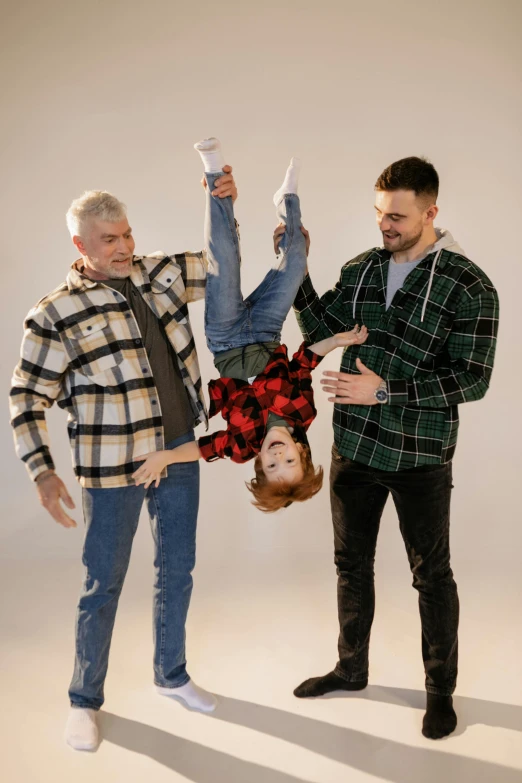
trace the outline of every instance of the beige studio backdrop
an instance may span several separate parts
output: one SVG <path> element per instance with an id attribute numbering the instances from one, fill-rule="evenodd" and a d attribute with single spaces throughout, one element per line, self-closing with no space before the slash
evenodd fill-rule
<path id="1" fill-rule="evenodd" d="M 240 188 L 236 211 L 241 226 L 244 288 L 247 293 L 259 282 L 273 260 L 271 240 L 275 219 L 271 198 L 293 153 L 304 159 L 300 189 L 304 222 L 311 234 L 310 272 L 319 293 L 334 285 L 342 263 L 380 241 L 373 214 L 373 184 L 382 168 L 406 155 L 428 155 L 441 177 L 439 225 L 448 228 L 500 289 L 501 333 L 492 387 L 485 400 L 461 407 L 462 424 L 455 466 L 453 549 L 455 560 L 519 559 L 522 541 L 519 501 L 521 392 L 519 302 L 522 279 L 520 251 L 520 201 L 519 2 L 437 2 L 427 6 L 401 0 L 393 4 L 352 2 L 174 2 L 154 0 L 147 2 L 5 2 L 2 41 L 2 186 L 0 190 L 3 297 L 1 369 L 5 399 L 21 341 L 23 316 L 38 299 L 61 282 L 75 256 L 63 219 L 70 201 L 86 189 L 107 188 L 126 203 L 139 252 L 201 250 L 204 201 L 200 186 L 201 164 L 191 145 L 202 136 L 219 136 Z M 221 558 L 225 550 L 248 547 L 283 548 L 291 559 L 297 550 L 328 550 L 331 539 L 327 488 L 311 502 L 267 518 L 252 509 L 243 483 L 252 468 L 221 463 L 203 466 L 199 554 Z M 59 529 L 38 506 L 35 492 L 13 450 L 6 414 L 2 420 L 2 549 L 5 557 L 77 557 L 81 533 Z M 49 417 L 53 452 L 61 475 L 79 500 L 70 462 L 63 411 L 53 409 Z M 310 432 L 315 458 L 327 468 L 332 439 L 330 406 L 316 386 L 319 415 Z M 203 334 L 203 303 L 190 307 L 204 381 L 215 373 Z M 379 549 L 405 561 L 390 506 Z M 293 349 L 301 339 L 292 313 L 285 324 L 284 338 Z M 323 365 L 336 369 L 341 354 L 331 354 Z"/>
<path id="2" fill-rule="evenodd" d="M 455 462 L 452 545 L 456 580 L 475 579 L 488 583 L 488 561 L 507 571 L 519 562 L 522 543 L 520 516 L 520 409 L 522 392 L 520 314 L 520 3 L 516 0 L 371 3 L 350 1 L 178 2 L 67 2 L 60 0 L 3 0 L 1 39 L 2 233 L 1 371 L 5 405 L 2 420 L 0 544 L 7 574 L 28 578 L 38 563 L 42 577 L 34 601 L 43 600 L 49 582 L 63 579 L 72 614 L 80 582 L 81 529 L 64 531 L 39 507 L 35 490 L 14 453 L 7 413 L 7 391 L 20 346 L 23 316 L 38 299 L 62 281 L 75 255 L 63 218 L 71 200 L 87 188 L 109 189 L 127 204 L 138 252 L 201 250 L 204 203 L 200 160 L 191 145 L 203 136 L 219 136 L 240 188 L 235 212 L 241 225 L 244 291 L 248 294 L 272 265 L 273 196 L 292 154 L 303 158 L 300 190 L 304 222 L 311 234 L 310 274 L 320 294 L 336 283 L 342 263 L 380 242 L 373 211 L 373 183 L 385 165 L 407 155 L 425 155 L 435 164 L 441 179 L 439 225 L 448 229 L 499 288 L 501 307 L 501 332 L 492 387 L 484 401 L 462 406 L 460 442 Z M 251 465 L 203 464 L 195 601 L 199 573 L 233 581 L 238 592 L 254 552 L 266 571 L 266 585 L 300 561 L 303 572 L 332 560 L 332 539 L 327 485 L 313 501 L 267 517 L 253 509 L 243 483 L 252 473 Z M 388 505 L 379 543 L 379 568 L 393 567 L 410 591 L 408 567 L 393 507 Z M 64 412 L 53 408 L 48 417 L 57 469 L 77 501 L 76 520 L 81 524 L 80 493 L 72 473 Z M 314 458 L 329 471 L 332 409 L 316 384 L 318 417 L 310 432 Z M 129 578 L 149 600 L 152 571 L 148 525 L 140 526 Z M 205 383 L 215 374 L 203 333 L 203 303 L 196 303 L 190 312 Z M 284 327 L 284 340 L 295 350 L 301 337 L 292 312 Z M 331 641 L 335 641 L 334 586 L 332 564 Z M 321 367 L 337 369 L 341 355 L 332 353 Z"/>

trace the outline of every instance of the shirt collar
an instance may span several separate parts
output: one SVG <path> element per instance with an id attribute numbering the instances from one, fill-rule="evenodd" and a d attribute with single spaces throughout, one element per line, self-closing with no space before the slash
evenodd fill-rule
<path id="1" fill-rule="evenodd" d="M 84 272 L 84 265 L 83 258 L 79 258 L 72 264 L 66 279 L 66 282 L 70 293 L 80 293 L 88 289 L 94 288 L 100 283 L 108 282 L 101 280 L 100 281 L 89 278 Z M 133 271 L 139 260 L 135 255 L 133 258 Z"/>

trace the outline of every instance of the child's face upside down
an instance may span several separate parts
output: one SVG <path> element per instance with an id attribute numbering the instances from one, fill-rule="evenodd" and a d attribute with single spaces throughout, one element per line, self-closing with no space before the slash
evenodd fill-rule
<path id="1" fill-rule="evenodd" d="M 295 442 L 287 428 L 275 426 L 268 431 L 261 448 L 260 455 L 264 474 L 269 482 L 280 481 L 292 484 L 302 481 L 304 474 L 301 459 L 302 445 Z"/>

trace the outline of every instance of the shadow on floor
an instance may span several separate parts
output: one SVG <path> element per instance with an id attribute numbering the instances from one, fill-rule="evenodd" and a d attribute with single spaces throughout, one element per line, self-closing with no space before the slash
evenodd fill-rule
<path id="1" fill-rule="evenodd" d="M 248 728 L 302 747 L 347 766 L 391 783 L 462 783 L 467 780 L 476 783 L 522 783 L 522 772 L 511 767 L 470 758 L 446 751 L 451 745 L 438 743 L 436 749 L 416 747 L 282 710 L 219 695 L 219 706 L 212 718 Z M 147 756 L 196 783 L 304 783 L 303 779 L 254 763 L 245 761 L 228 754 L 176 736 L 160 729 L 102 711 L 102 730 L 105 741 Z M 459 717 L 459 733 L 469 726 L 479 724 L 513 730 L 521 730 L 522 707 L 465 697 L 456 697 L 455 702 Z M 371 686 L 363 693 L 358 693 L 355 697 L 419 709 L 424 709 L 425 695 L 424 691 L 377 686 Z M 354 699 L 354 694 L 338 693 L 323 698 Z"/>
<path id="2" fill-rule="evenodd" d="M 254 763 L 242 760 L 226 753 L 209 748 L 203 745 L 177 736 L 147 724 L 124 718 L 102 710 L 100 714 L 100 722 L 104 742 L 108 742 L 131 751 L 148 757 L 195 783 L 307 783 L 303 779 Z"/>
<path id="3" fill-rule="evenodd" d="M 522 708 L 521 706 L 455 695 L 454 704 L 458 717 L 458 725 L 455 736 L 462 735 L 468 727 L 475 725 L 482 725 L 522 732 Z M 424 711 L 426 696 L 425 691 L 384 686 L 369 686 L 366 690 L 358 694 L 359 698 L 418 709 Z M 324 698 L 339 698 L 339 694 L 325 696 Z"/>

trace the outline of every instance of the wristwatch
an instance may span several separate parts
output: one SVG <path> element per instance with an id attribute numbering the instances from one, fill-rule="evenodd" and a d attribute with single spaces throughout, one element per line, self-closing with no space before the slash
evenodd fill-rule
<path id="1" fill-rule="evenodd" d="M 389 395 L 387 383 L 385 380 L 382 380 L 377 388 L 374 393 L 376 399 L 379 404 L 386 404 L 389 399 Z"/>

